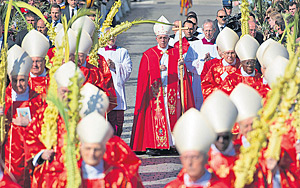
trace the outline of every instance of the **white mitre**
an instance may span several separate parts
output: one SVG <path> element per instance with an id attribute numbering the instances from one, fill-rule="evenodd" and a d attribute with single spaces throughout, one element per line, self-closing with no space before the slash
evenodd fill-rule
<path id="1" fill-rule="evenodd" d="M 216 132 L 217 133 L 230 132 L 236 121 L 238 113 L 238 111 L 236 107 L 229 97 L 230 96 L 226 95 L 223 91 L 218 90 L 214 92 L 206 99 L 201 108 L 201 111 L 209 121 L 213 127 Z"/>
<path id="2" fill-rule="evenodd" d="M 235 46 L 239 39 L 239 36 L 231 29 L 227 27 L 225 27 L 219 34 L 216 40 L 216 43 L 219 49 L 223 52 L 225 52 L 231 50 L 235 50 Z"/>
<path id="3" fill-rule="evenodd" d="M 27 52 L 30 57 L 42 57 L 44 58 L 46 56 L 50 46 L 49 41 L 42 33 L 33 29 L 27 33 L 22 42 L 22 48 Z"/>
<path id="4" fill-rule="evenodd" d="M 68 36 L 69 48 L 69 53 L 71 54 L 75 54 L 76 48 L 76 32 L 73 30 L 72 29 L 68 29 L 68 33 L 67 31 Z M 55 45 L 56 47 L 61 46 L 64 39 L 64 31 L 65 30 L 61 29 L 56 36 L 55 41 Z"/>
<path id="5" fill-rule="evenodd" d="M 71 28 L 76 31 L 78 32 L 80 29 L 81 27 L 82 29 L 82 30 L 86 31 L 92 38 L 93 34 L 93 33 L 95 29 L 95 25 L 93 21 L 87 16 L 83 16 L 79 18 L 72 24 Z"/>
<path id="6" fill-rule="evenodd" d="M 79 45 L 78 48 L 78 52 L 81 53 L 88 54 L 91 48 L 93 43 L 91 38 L 89 34 L 86 31 L 82 30 L 80 37 Z M 76 38 L 77 38 L 79 33 L 77 31 L 76 34 Z"/>
<path id="7" fill-rule="evenodd" d="M 80 103 L 82 104 L 82 108 L 80 109 L 79 113 L 81 117 L 82 118 L 95 111 L 104 116 L 109 106 L 109 100 L 107 96 L 102 90 L 95 86 L 89 83 L 86 83 L 81 89 L 80 91 L 81 97 Z"/>
<path id="8" fill-rule="evenodd" d="M 270 39 L 267 40 L 261 44 L 257 50 L 256 55 L 257 59 L 261 65 L 262 66 L 264 66 L 263 61 L 263 54 L 268 46 L 271 44 L 277 43 L 276 41 L 270 38 Z"/>
<path id="9" fill-rule="evenodd" d="M 58 68 L 54 75 L 55 80 L 56 80 L 58 87 L 67 87 L 71 85 L 73 83 L 69 80 L 75 75 L 75 71 L 76 65 L 72 61 L 68 61 L 70 62 L 65 63 Z M 85 80 L 84 74 L 83 74 L 81 70 L 77 67 L 76 71 L 78 72 L 78 81 L 81 86 Z"/>
<path id="10" fill-rule="evenodd" d="M 281 56 L 287 59 L 289 59 L 289 54 L 286 48 L 282 45 L 278 43 L 273 43 L 275 44 L 270 44 L 266 49 L 263 54 L 262 59 L 263 57 L 263 63 L 266 68 L 268 68 L 268 66 L 272 65 L 274 61 L 274 57 L 279 56 Z"/>
<path id="11" fill-rule="evenodd" d="M 236 44 L 235 49 L 236 53 L 241 61 L 253 59 L 256 59 L 256 53 L 259 46 L 259 44 L 256 39 L 251 36 L 247 34 L 240 38 L 239 40 Z"/>
<path id="12" fill-rule="evenodd" d="M 258 112 L 262 107 L 262 98 L 257 91 L 253 88 L 245 84 L 241 83 L 240 82 L 230 94 L 230 98 L 238 109 L 238 113 L 237 122 L 239 122 L 247 119 L 252 117 L 256 117 Z"/>
<path id="13" fill-rule="evenodd" d="M 78 125 L 77 128 L 77 133 L 81 142 L 86 143 L 101 143 L 105 144 L 113 135 L 114 132 L 112 127 L 106 119 L 101 115 L 96 112 L 92 112 L 81 120 Z"/>
<path id="14" fill-rule="evenodd" d="M 284 76 L 285 70 L 287 65 L 289 61 L 289 60 L 284 57 L 280 56 L 276 56 L 273 60 L 272 64 L 269 66 L 267 68 L 265 72 L 264 76 L 267 81 L 269 86 L 272 88 L 272 83 L 275 83 L 278 78 Z"/>
<path id="15" fill-rule="evenodd" d="M 175 140 L 177 149 L 180 154 L 184 153 L 186 151 L 197 151 L 201 152 L 206 153 L 208 152 L 211 145 L 216 139 L 216 134 L 209 122 L 202 113 L 195 109 L 196 108 L 191 108 L 182 115 L 178 120 L 175 125 L 173 133 Z"/>
<path id="16" fill-rule="evenodd" d="M 31 57 L 27 54 L 25 50 L 19 46 L 15 44 L 15 45 L 11 47 L 8 51 L 7 60 L 7 73 L 10 77 L 12 76 L 16 76 L 21 75 L 28 76 L 30 71 L 32 67 L 32 61 Z"/>
<path id="17" fill-rule="evenodd" d="M 159 24 L 155 23 L 157 24 L 154 24 L 153 29 L 156 36 L 161 35 L 170 35 L 170 30 L 171 32 L 172 27 L 171 25 Z M 166 23 L 170 24 L 170 22 L 162 15 L 157 21 Z"/>

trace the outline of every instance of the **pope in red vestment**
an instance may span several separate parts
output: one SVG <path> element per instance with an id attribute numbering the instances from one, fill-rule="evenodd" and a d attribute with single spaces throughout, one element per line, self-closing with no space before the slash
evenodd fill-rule
<path id="1" fill-rule="evenodd" d="M 177 64 L 179 58 L 178 49 L 168 49 L 166 53 L 168 54 L 168 65 L 167 72 L 168 70 L 167 85 L 167 92 L 163 91 L 161 73 L 159 63 L 163 55 L 162 51 L 156 46 L 144 52 L 140 65 L 138 79 L 135 111 L 134 116 L 134 121 L 130 145 L 133 151 L 144 151 L 148 148 L 159 149 L 169 149 L 169 136 L 168 131 L 172 131 L 181 111 L 178 107 L 180 104 L 179 97 L 180 99 L 179 92 L 178 63 Z M 193 106 L 192 87 L 185 71 L 184 84 L 184 93 L 185 91 L 184 105 L 186 110 Z M 171 130 L 168 130 L 168 122 L 169 120 L 170 124 Z M 167 102 L 168 108 L 167 110 L 165 104 Z M 164 101 L 166 96 L 168 101 Z"/>

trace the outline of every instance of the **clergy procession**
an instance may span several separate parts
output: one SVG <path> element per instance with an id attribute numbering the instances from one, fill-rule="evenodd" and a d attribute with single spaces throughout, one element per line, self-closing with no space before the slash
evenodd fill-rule
<path id="1" fill-rule="evenodd" d="M 264 188 L 300 188 L 300 64 L 299 1 L 275 1 L 221 0 L 214 20 L 207 18 L 200 21 L 198 9 L 188 10 L 194 6 L 192 0 L 179 0 L 180 7 L 176 13 L 181 19 L 171 20 L 162 12 L 149 20 L 134 17 L 134 21 L 124 21 L 125 15 L 131 11 L 131 2 L 126 0 L 65 0 L 37 0 L 19 1 L 1 1 L 0 38 L 0 141 L 0 187 L 50 188 L 63 187 L 81 187 L 133 188 L 152 187 L 141 176 L 141 167 L 148 168 L 142 163 L 145 155 L 154 161 L 155 157 L 174 156 L 182 163 L 176 177 L 168 176 L 168 182 L 158 187 L 175 188 L 192 188 L 196 187 L 233 188 L 255 187 Z M 118 35 L 128 30 L 134 30 L 143 25 L 149 25 L 154 29 L 151 39 L 155 45 L 140 54 L 136 70 L 129 54 L 135 51 L 122 47 L 124 40 L 118 41 Z M 135 100 L 134 112 L 129 140 L 124 140 L 124 126 L 128 101 Z M 137 72 L 136 95 L 125 95 L 128 82 L 133 71 Z M 130 41 L 141 39 L 137 36 Z"/>

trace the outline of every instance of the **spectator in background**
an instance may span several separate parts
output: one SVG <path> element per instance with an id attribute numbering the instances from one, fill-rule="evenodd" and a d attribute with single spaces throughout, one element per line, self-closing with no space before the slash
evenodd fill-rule
<path id="1" fill-rule="evenodd" d="M 47 32 L 48 30 L 43 20 L 41 19 L 40 18 L 37 22 L 37 31 L 41 32 L 43 35 L 47 37 Z"/>
<path id="2" fill-rule="evenodd" d="M 260 45 L 264 42 L 263 38 L 264 38 L 263 34 L 262 34 L 259 32 L 257 32 L 257 26 L 255 22 L 251 21 L 247 22 L 249 23 L 249 33 L 252 37 L 256 39 Z M 257 62 L 255 66 L 255 67 L 261 75 L 261 67 L 260 63 Z"/>
<path id="3" fill-rule="evenodd" d="M 289 4 L 289 13 L 293 16 L 294 16 L 296 11 L 298 11 L 297 3 L 295 1 L 291 1 Z"/>
<path id="4" fill-rule="evenodd" d="M 226 14 L 224 10 L 222 9 L 221 9 L 217 11 L 217 16 L 215 21 L 214 19 L 214 26 L 216 29 L 215 33 L 214 34 L 214 35 L 215 40 L 220 32 L 221 31 L 223 30 L 225 26 L 225 22 L 224 18 L 226 17 Z"/>
<path id="5" fill-rule="evenodd" d="M 204 36 L 202 29 L 203 28 L 199 28 L 198 25 L 198 21 L 196 13 L 195 15 L 189 15 L 186 20 L 189 20 L 193 22 L 194 24 L 195 29 L 194 30 L 193 36 L 197 37 L 198 39 L 202 39 Z"/>
<path id="6" fill-rule="evenodd" d="M 61 7 L 57 4 L 53 4 L 51 7 L 50 13 L 52 25 L 54 27 L 59 23 L 61 23 Z"/>
<path id="7" fill-rule="evenodd" d="M 65 10 L 64 8 L 61 12 L 64 16 L 65 14 L 68 22 L 73 16 L 77 14 L 78 9 L 77 2 L 78 4 L 78 0 L 67 0 L 68 4 L 67 6 L 66 4 Z"/>
<path id="8" fill-rule="evenodd" d="M 65 4 L 65 0 L 56 0 L 56 4 L 57 4 L 62 8 L 60 9 L 65 9 L 66 5 Z"/>
<path id="9" fill-rule="evenodd" d="M 25 17 L 26 20 L 28 24 L 31 24 L 35 29 L 36 27 L 36 22 L 37 20 L 35 14 L 31 12 L 30 12 L 26 14 Z M 28 32 L 27 29 L 24 29 L 17 33 L 15 43 L 20 46 L 21 46 L 22 41 L 25 36 Z"/>
<path id="10" fill-rule="evenodd" d="M 230 16 L 232 12 L 232 7 L 233 9 L 232 5 L 232 1 L 230 0 L 223 0 L 222 2 L 223 6 L 223 10 L 226 11 L 226 16 Z"/>
<path id="11" fill-rule="evenodd" d="M 170 35 L 169 45 L 173 47 L 176 42 L 177 42 L 179 37 L 178 36 L 177 31 L 179 30 L 175 30 L 174 32 L 173 30 L 174 34 Z M 172 23 L 175 25 L 171 28 L 174 29 L 179 27 L 179 20 L 176 20 Z"/>

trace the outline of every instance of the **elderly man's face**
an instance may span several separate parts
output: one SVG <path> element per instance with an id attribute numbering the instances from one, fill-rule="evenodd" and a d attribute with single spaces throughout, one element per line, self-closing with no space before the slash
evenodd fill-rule
<path id="1" fill-rule="evenodd" d="M 11 79 L 11 84 L 14 91 L 18 94 L 22 94 L 26 91 L 28 84 L 28 76 L 20 75 L 16 75 L 18 76 L 13 76 L 9 79 Z"/>
<path id="2" fill-rule="evenodd" d="M 291 6 L 289 6 L 289 13 L 294 16 L 297 9 L 296 4 L 295 4 Z"/>
<path id="3" fill-rule="evenodd" d="M 184 27 L 185 27 L 189 28 L 187 30 L 183 30 L 183 31 L 185 35 L 185 37 L 190 38 L 193 36 L 194 31 L 195 27 L 194 29 L 194 24 L 186 22 L 184 25 Z"/>
<path id="4" fill-rule="evenodd" d="M 256 24 L 253 22 L 249 22 L 249 33 L 254 39 L 256 36 L 256 31 L 257 27 L 256 29 Z"/>
<path id="5" fill-rule="evenodd" d="M 182 155 L 181 153 L 180 159 L 184 169 L 185 169 L 187 173 L 190 177 L 192 181 L 195 181 L 199 179 L 205 172 L 205 165 L 207 162 L 207 154 L 197 151 L 185 151 Z"/>
<path id="6" fill-rule="evenodd" d="M 105 144 L 97 143 L 82 143 L 80 149 L 81 154 L 83 161 L 87 164 L 91 166 L 94 166 L 98 165 L 103 158 L 103 156 L 105 152 L 106 148 L 105 149 Z"/>
<path id="7" fill-rule="evenodd" d="M 44 72 L 45 68 L 45 64 L 46 62 L 45 58 L 41 57 L 32 57 L 32 61 L 33 61 L 32 67 L 30 72 L 35 75 L 38 76 L 40 75 Z"/>
<path id="8" fill-rule="evenodd" d="M 225 11 L 223 10 L 222 10 L 218 12 L 217 18 L 218 22 L 220 25 L 224 25 L 225 23 L 226 22 L 222 19 L 226 17 Z"/>
<path id="9" fill-rule="evenodd" d="M 221 133 L 218 133 L 217 136 L 217 140 L 215 141 L 215 145 L 218 150 L 221 151 L 225 151 L 228 147 L 231 141 L 232 137 L 232 136 L 231 132 L 225 132 Z"/>
<path id="10" fill-rule="evenodd" d="M 58 94 L 58 98 L 62 101 L 68 102 L 67 101 L 67 97 L 69 96 L 67 96 L 69 91 L 68 87 L 58 87 L 57 90 Z"/>
<path id="11" fill-rule="evenodd" d="M 247 138 L 248 131 L 249 133 L 252 129 L 253 119 L 255 118 L 251 117 L 239 122 L 238 125 L 239 123 L 239 134 L 240 134 L 246 137 Z"/>
<path id="12" fill-rule="evenodd" d="M 160 48 L 166 48 L 168 45 L 169 40 L 169 36 L 167 35 L 158 35 L 156 38 L 158 44 Z"/>
<path id="13" fill-rule="evenodd" d="M 228 50 L 230 51 L 223 52 L 223 57 L 227 63 L 231 64 L 234 63 L 234 62 L 236 58 L 236 54 L 234 50 Z"/>
<path id="14" fill-rule="evenodd" d="M 37 30 L 43 34 L 45 36 L 47 36 L 47 28 L 43 20 L 40 19 L 37 23 Z"/>
<path id="15" fill-rule="evenodd" d="M 203 26 L 203 31 L 205 35 L 205 38 L 208 39 L 212 39 L 216 30 L 217 29 L 213 28 L 213 23 L 211 22 L 207 22 L 209 23 L 205 23 Z"/>
<path id="16" fill-rule="evenodd" d="M 252 74 L 255 70 L 256 60 L 254 59 L 248 59 L 250 60 L 245 60 L 241 62 L 242 66 L 244 70 L 247 74 Z"/>

